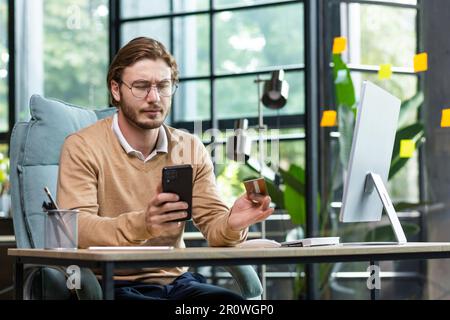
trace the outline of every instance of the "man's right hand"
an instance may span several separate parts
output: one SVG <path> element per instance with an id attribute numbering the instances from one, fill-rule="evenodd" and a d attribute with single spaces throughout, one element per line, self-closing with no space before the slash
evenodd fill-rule
<path id="1" fill-rule="evenodd" d="M 163 193 L 161 186 L 158 186 L 156 194 L 149 203 L 146 213 L 146 226 L 148 231 L 154 238 L 162 235 L 167 236 L 179 233 L 184 224 L 177 222 L 172 222 L 175 220 L 186 218 L 188 205 L 186 202 L 179 201 L 179 195 L 172 193 Z"/>

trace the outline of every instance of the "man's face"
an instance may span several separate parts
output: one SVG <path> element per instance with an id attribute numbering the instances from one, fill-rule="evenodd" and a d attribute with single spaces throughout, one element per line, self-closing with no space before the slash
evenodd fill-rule
<path id="1" fill-rule="evenodd" d="M 171 106 L 171 96 L 167 97 L 159 95 L 156 85 L 165 81 L 171 81 L 171 69 L 164 60 L 160 59 L 155 60 L 143 59 L 124 69 L 122 76 L 122 83 L 118 83 L 113 80 L 111 84 L 111 90 L 115 100 L 120 103 L 119 111 L 130 125 L 146 130 L 160 127 L 167 116 Z M 153 86 L 147 96 L 142 98 L 135 97 L 129 87 L 138 84 L 151 83 Z"/>

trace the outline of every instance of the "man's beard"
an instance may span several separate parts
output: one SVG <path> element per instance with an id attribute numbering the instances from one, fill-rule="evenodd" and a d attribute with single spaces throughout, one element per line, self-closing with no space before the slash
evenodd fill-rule
<path id="1" fill-rule="evenodd" d="M 139 120 L 140 111 L 128 104 L 122 99 L 120 106 L 123 115 L 127 120 L 131 124 L 141 129 L 147 130 L 152 129 L 159 128 L 162 124 L 166 118 L 168 113 L 167 113 L 159 120 L 148 119 L 146 122 L 140 121 Z M 153 104 L 147 108 L 151 109 L 155 109 L 164 110 L 159 104 Z"/>

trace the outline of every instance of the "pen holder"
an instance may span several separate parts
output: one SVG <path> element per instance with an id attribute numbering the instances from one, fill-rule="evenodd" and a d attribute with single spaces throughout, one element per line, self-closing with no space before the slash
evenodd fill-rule
<path id="1" fill-rule="evenodd" d="M 77 249 L 78 245 L 78 210 L 65 210 L 61 209 L 57 210 L 48 210 L 45 221 L 45 249 Z"/>

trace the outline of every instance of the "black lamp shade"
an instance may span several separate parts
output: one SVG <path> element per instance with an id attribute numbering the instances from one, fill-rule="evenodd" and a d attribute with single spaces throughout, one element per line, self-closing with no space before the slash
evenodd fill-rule
<path id="1" fill-rule="evenodd" d="M 284 107 L 288 99 L 289 85 L 284 79 L 284 70 L 278 70 L 272 72 L 271 79 L 264 82 L 264 86 L 263 90 L 262 101 L 263 105 L 271 109 L 279 109 Z"/>

